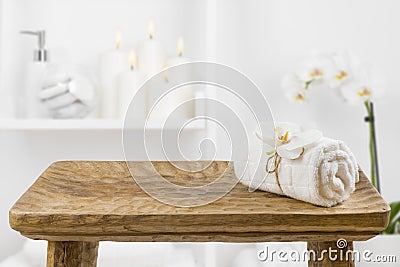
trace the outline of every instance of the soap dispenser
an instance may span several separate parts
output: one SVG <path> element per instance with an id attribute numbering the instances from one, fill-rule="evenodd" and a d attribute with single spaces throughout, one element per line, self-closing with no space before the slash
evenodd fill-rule
<path id="1" fill-rule="evenodd" d="M 21 34 L 25 34 L 35 36 L 37 39 L 37 49 L 35 49 L 33 53 L 33 57 L 32 61 L 27 64 L 24 91 L 25 90 L 24 94 L 25 98 L 24 102 L 25 112 L 25 117 L 30 118 L 39 118 L 48 116 L 46 110 L 40 101 L 38 96 L 41 89 L 43 80 L 45 75 L 48 64 L 48 51 L 45 49 L 46 35 L 45 31 L 41 30 L 42 31 L 21 31 Z"/>

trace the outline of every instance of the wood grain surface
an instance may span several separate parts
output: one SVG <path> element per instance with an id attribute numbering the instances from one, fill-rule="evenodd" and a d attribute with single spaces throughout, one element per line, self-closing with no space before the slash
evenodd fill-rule
<path id="1" fill-rule="evenodd" d="M 84 161 L 65 161 L 53 163 L 21 197 L 10 210 L 9 217 L 11 227 L 27 237 L 58 241 L 99 241 L 103 240 L 118 241 L 215 241 L 238 242 L 285 241 L 323 241 L 324 236 L 331 240 L 341 237 L 351 240 L 365 240 L 385 229 L 388 222 L 390 209 L 362 172 L 360 181 L 357 185 L 357 189 L 347 201 L 332 208 L 324 208 L 292 199 L 261 191 L 249 192 L 245 186 L 238 184 L 228 194 L 216 201 L 207 205 L 190 208 L 184 208 L 164 204 L 150 197 L 137 186 L 129 171 L 125 162 Z M 211 181 L 222 175 L 226 180 L 235 179 L 232 164 L 220 161 L 213 163 L 201 171 L 181 171 L 168 162 L 153 162 L 155 168 L 170 182 L 182 185 L 202 185 Z M 136 168 L 135 175 L 147 175 L 145 162 L 129 162 L 131 167 Z M 195 170 L 205 164 L 201 162 L 185 162 Z M 152 177 L 148 177 L 149 183 L 153 182 Z"/>
<path id="2" fill-rule="evenodd" d="M 47 267 L 94 267 L 97 265 L 98 247 L 99 244 L 96 242 L 74 242 L 69 241 L 65 242 L 48 242 L 47 257 Z"/>
<path id="3" fill-rule="evenodd" d="M 354 257 L 352 253 L 353 249 L 353 242 L 349 242 L 346 247 L 338 248 L 336 242 L 307 242 L 307 250 L 316 252 L 316 258 L 310 257 L 308 264 L 309 267 L 354 267 L 355 265 Z M 329 248 L 333 252 L 331 253 L 332 257 L 330 260 L 329 256 Z"/>

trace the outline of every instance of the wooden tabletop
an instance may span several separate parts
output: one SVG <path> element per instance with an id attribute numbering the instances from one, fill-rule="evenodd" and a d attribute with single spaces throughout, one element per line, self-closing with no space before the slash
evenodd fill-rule
<path id="1" fill-rule="evenodd" d="M 384 230 L 388 224 L 390 208 L 370 183 L 362 172 L 356 191 L 343 203 L 331 208 L 319 207 L 296 200 L 261 191 L 249 192 L 245 186 L 239 184 L 229 193 L 213 203 L 193 208 L 183 208 L 164 204 L 150 197 L 139 188 L 131 176 L 125 162 L 83 161 L 65 161 L 52 164 L 20 198 L 8 213 L 11 227 L 26 237 L 54 241 L 86 241 L 91 242 L 108 240 L 113 241 L 191 241 L 261 242 L 270 241 L 325 241 L 343 238 L 350 240 L 366 240 Z M 154 166 L 166 177 L 177 183 L 188 180 L 195 184 L 217 176 L 227 170 L 224 174 L 236 180 L 231 163 L 220 161 L 212 164 L 204 170 L 195 174 L 179 171 L 167 162 L 154 162 Z M 134 162 L 132 166 L 142 167 L 144 162 Z M 187 164 L 199 164 L 194 162 Z"/>

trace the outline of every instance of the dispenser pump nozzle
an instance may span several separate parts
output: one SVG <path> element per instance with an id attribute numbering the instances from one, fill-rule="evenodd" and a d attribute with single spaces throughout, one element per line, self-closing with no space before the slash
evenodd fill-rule
<path id="1" fill-rule="evenodd" d="M 48 52 L 45 48 L 46 36 L 46 32 L 43 30 L 39 31 L 23 31 L 19 32 L 22 34 L 27 34 L 36 36 L 38 41 L 38 49 L 34 50 L 34 61 L 37 61 L 44 62 L 48 61 Z"/>

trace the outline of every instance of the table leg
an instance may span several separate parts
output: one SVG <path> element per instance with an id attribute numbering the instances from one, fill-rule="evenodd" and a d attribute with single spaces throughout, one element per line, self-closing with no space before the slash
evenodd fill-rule
<path id="1" fill-rule="evenodd" d="M 336 240 L 332 242 L 308 242 L 307 247 L 310 257 L 309 256 L 308 266 L 311 267 L 354 267 L 353 248 L 353 242 L 346 242 L 345 245 L 339 244 L 340 248 L 338 248 Z M 316 258 L 313 257 L 312 251 L 314 250 Z M 331 253 L 328 252 L 331 251 Z"/>
<path id="2" fill-rule="evenodd" d="M 47 258 L 47 267 L 95 267 L 97 264 L 98 246 L 98 242 L 87 242 L 65 241 L 48 241 Z"/>

